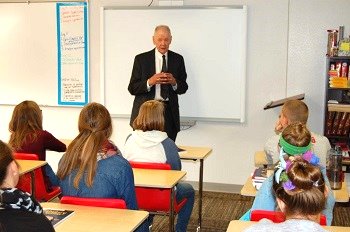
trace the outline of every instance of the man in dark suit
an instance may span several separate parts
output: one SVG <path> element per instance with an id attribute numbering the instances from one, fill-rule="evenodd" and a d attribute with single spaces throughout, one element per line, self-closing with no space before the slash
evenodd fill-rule
<path id="1" fill-rule="evenodd" d="M 168 26 L 164 25 L 160 25 L 155 28 L 153 39 L 153 41 L 155 48 L 150 51 L 140 54 L 135 57 L 132 73 L 128 89 L 131 94 L 135 95 L 130 122 L 131 126 L 139 111 L 140 106 L 146 101 L 153 99 L 163 101 L 165 108 L 164 116 L 165 118 L 165 131 L 172 140 L 175 141 L 177 134 L 180 130 L 180 122 L 178 98 L 177 94 L 184 94 L 188 88 L 186 81 L 187 77 L 183 56 L 169 50 L 169 46 L 172 40 L 171 32 Z"/>

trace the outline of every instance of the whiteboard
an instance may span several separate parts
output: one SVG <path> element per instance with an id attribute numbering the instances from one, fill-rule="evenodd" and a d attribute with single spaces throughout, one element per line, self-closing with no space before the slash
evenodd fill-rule
<path id="1" fill-rule="evenodd" d="M 246 6 L 223 6 L 219 7 L 185 7 L 129 8 L 102 8 L 101 57 L 102 100 L 113 116 L 130 117 L 134 96 L 130 95 L 127 89 L 130 78 L 135 55 L 150 50 L 154 48 L 152 38 L 155 26 L 165 24 L 171 28 L 173 40 L 170 46 L 171 50 L 183 55 L 188 76 L 187 81 L 189 88 L 185 94 L 179 95 L 180 113 L 181 118 L 201 120 L 235 121 L 244 122 L 245 116 L 246 43 L 247 39 L 247 11 Z"/>
<path id="2" fill-rule="evenodd" d="M 68 3 L 0 3 L 0 100 L 0 104 L 14 105 L 26 100 L 33 100 L 42 105 L 52 106 L 69 105 L 85 105 L 88 101 L 88 92 L 87 23 L 87 4 L 82 2 Z M 73 45 L 72 39 L 81 38 L 80 40 L 75 40 Z"/>

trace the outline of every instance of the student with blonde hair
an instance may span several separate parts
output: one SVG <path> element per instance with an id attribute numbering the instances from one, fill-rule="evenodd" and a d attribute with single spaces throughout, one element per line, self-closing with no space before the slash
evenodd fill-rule
<path id="1" fill-rule="evenodd" d="M 326 203 L 327 189 L 324 178 L 319 168 L 302 159 L 295 159 L 279 169 L 275 172 L 273 184 L 273 193 L 276 197 L 277 204 L 279 208 L 286 216 L 286 221 L 279 223 L 274 223 L 268 219 L 264 219 L 243 231 L 249 232 L 278 231 L 282 232 L 295 231 L 327 231 L 319 225 L 322 210 L 324 210 Z"/>
<path id="2" fill-rule="evenodd" d="M 307 123 L 309 112 L 308 106 L 301 100 L 289 100 L 284 103 L 281 110 L 280 114 L 275 126 L 275 131 L 276 135 L 272 136 L 266 143 L 264 147 L 265 152 L 267 161 L 271 165 L 275 163 L 279 160 L 278 143 L 280 137 L 280 133 L 291 123 L 300 122 L 306 125 Z M 324 166 L 326 165 L 326 158 L 328 153 L 331 148 L 329 141 L 325 136 L 317 134 L 318 133 L 311 132 L 311 141 L 312 145 L 311 150 L 320 157 L 320 164 Z"/>
<path id="3" fill-rule="evenodd" d="M 19 168 L 13 156 L 11 148 L 6 144 L 0 140 L 0 231 L 13 232 L 35 232 L 39 231 L 44 232 L 54 232 L 54 229 L 51 223 L 43 213 L 43 209 L 33 196 L 16 188 L 19 178 Z"/>
<path id="4" fill-rule="evenodd" d="M 46 150 L 50 150 L 60 152 L 64 152 L 66 149 L 66 145 L 53 136 L 51 133 L 43 129 L 43 119 L 42 112 L 40 108 L 36 102 L 26 100 L 15 106 L 9 126 L 9 130 L 11 133 L 10 137 L 9 144 L 14 150 L 15 152 L 24 153 L 29 153 L 38 155 L 39 160 L 46 161 Z M 48 192 L 51 190 L 52 184 L 56 184 L 52 178 L 55 174 L 49 164 L 46 164 L 42 169 L 44 176 L 45 185 Z"/>
<path id="5" fill-rule="evenodd" d="M 126 159 L 130 161 L 144 162 L 161 163 L 166 163 L 170 164 L 173 170 L 181 170 L 181 163 L 177 147 L 174 141 L 169 138 L 164 130 L 164 106 L 162 102 L 155 100 L 150 100 L 143 103 L 140 108 L 138 116 L 134 119 L 133 126 L 134 130 L 127 139 L 124 147 L 123 154 Z M 181 182 L 176 185 L 176 197 L 177 201 L 181 201 L 182 199 L 187 198 L 187 202 L 186 203 L 179 212 L 176 227 L 176 231 L 185 232 L 190 218 L 194 203 L 194 189 L 190 184 Z"/>

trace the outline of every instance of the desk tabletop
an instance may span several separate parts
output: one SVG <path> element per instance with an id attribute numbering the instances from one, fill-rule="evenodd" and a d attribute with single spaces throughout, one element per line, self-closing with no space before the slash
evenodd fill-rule
<path id="1" fill-rule="evenodd" d="M 212 148 L 207 147 L 203 147 L 185 146 L 178 146 L 181 148 L 187 151 L 183 152 L 180 152 L 179 154 L 181 159 L 193 159 L 195 160 L 200 159 L 204 159 L 211 153 L 212 149 Z M 69 145 L 72 141 L 71 139 L 58 139 L 62 142 L 68 147 Z"/>
<path id="2" fill-rule="evenodd" d="M 202 147 L 184 146 L 179 146 L 180 148 L 185 150 L 185 152 L 179 152 L 179 155 L 181 159 L 193 159 L 195 160 L 200 159 L 204 159 L 211 153 L 212 149 L 213 148 L 206 147 Z"/>
<path id="3" fill-rule="evenodd" d="M 68 232 L 72 231 L 79 232 L 112 231 L 133 231 L 147 218 L 149 213 L 145 211 L 135 210 L 120 209 L 97 207 L 84 206 L 76 205 L 64 204 L 48 202 L 41 203 L 43 208 L 67 210 L 73 210 L 74 214 L 56 226 L 55 229 L 56 232 Z"/>
<path id="4" fill-rule="evenodd" d="M 349 200 L 349 194 L 347 190 L 347 185 L 345 180 L 343 183 L 342 181 L 342 188 L 339 190 L 332 190 L 334 195 L 335 201 L 338 202 L 348 202 Z M 252 179 L 250 176 L 245 183 L 241 190 L 241 195 L 246 196 L 251 196 L 255 197 L 257 192 L 257 191 L 253 185 L 252 183 Z"/>
<path id="5" fill-rule="evenodd" d="M 232 220 L 229 225 L 227 232 L 231 232 L 242 231 L 248 227 L 258 222 L 247 221 L 233 220 Z M 321 226 L 325 229 L 332 232 L 345 232 L 350 230 L 350 228 L 348 227 L 330 226 Z"/>
<path id="6" fill-rule="evenodd" d="M 347 186 L 346 181 L 345 179 L 342 183 L 342 188 L 339 190 L 332 190 L 335 198 L 336 202 L 349 202 L 349 193 L 347 189 Z"/>
<path id="7" fill-rule="evenodd" d="M 20 168 L 20 175 L 22 175 L 30 172 L 38 168 L 47 164 L 47 162 L 46 161 L 34 160 L 18 160 L 17 158 L 16 162 L 19 164 Z"/>
<path id="8" fill-rule="evenodd" d="M 186 175 L 186 171 L 168 170 L 143 169 L 133 168 L 135 186 L 142 187 L 166 188 L 172 188 Z"/>
<path id="9" fill-rule="evenodd" d="M 257 192 L 256 188 L 255 188 L 252 183 L 252 179 L 253 178 L 249 177 L 243 186 L 240 193 L 242 194 L 240 195 L 246 196 L 250 196 L 255 197 Z"/>

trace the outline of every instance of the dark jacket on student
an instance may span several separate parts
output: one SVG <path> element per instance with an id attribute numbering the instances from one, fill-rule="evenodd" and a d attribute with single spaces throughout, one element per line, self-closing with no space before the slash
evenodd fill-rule
<path id="1" fill-rule="evenodd" d="M 11 189 L 0 189 L 0 232 L 53 232 L 55 231 L 50 221 L 46 217 L 43 213 L 42 207 L 40 205 L 35 199 L 28 194 L 21 191 L 15 188 Z"/>

